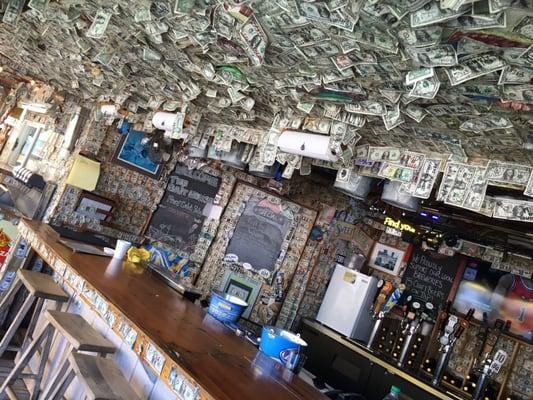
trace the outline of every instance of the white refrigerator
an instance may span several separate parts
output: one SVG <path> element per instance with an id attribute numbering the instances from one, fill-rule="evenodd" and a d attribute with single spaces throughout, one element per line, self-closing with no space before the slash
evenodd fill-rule
<path id="1" fill-rule="evenodd" d="M 347 337 L 360 341 L 367 342 L 369 338 L 373 323 L 371 312 L 372 302 L 377 291 L 377 279 L 337 264 L 327 289 L 316 319 L 320 322 Z"/>

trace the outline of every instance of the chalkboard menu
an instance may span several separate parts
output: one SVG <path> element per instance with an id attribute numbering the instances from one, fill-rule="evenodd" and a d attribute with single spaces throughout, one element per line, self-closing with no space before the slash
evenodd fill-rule
<path id="1" fill-rule="evenodd" d="M 257 272 L 266 279 L 271 278 L 281 257 L 281 247 L 293 223 L 293 213 L 287 203 L 279 198 L 275 203 L 265 194 L 252 196 L 247 202 L 244 210 L 238 221 L 226 251 L 226 260 L 239 263 Z"/>
<path id="2" fill-rule="evenodd" d="M 423 251 L 419 248 L 415 248 L 404 273 L 402 280 L 410 294 L 416 299 L 422 302 L 431 302 L 437 309 L 443 306 L 447 298 L 455 278 L 457 269 L 458 262 L 457 257 L 449 257 L 436 253 L 428 251 Z"/>
<path id="3" fill-rule="evenodd" d="M 212 203 L 217 193 L 221 182 L 220 178 L 199 170 L 190 170 L 182 164 L 177 164 L 171 175 L 164 195 L 158 207 L 152 217 L 147 230 L 147 236 L 154 240 L 159 241 L 187 253 L 192 253 L 196 244 L 205 219 L 204 210 L 206 205 Z"/>

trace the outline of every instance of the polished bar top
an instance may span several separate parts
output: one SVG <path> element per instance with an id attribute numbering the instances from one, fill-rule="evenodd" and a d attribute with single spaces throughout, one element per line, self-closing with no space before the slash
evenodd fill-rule
<path id="1" fill-rule="evenodd" d="M 345 337 L 315 320 L 305 319 L 303 323 L 324 335 L 334 340 L 362 356 L 367 358 L 372 362 L 384 368 L 390 373 L 398 376 L 413 384 L 421 389 L 442 400 L 448 400 L 461 399 L 461 398 L 450 392 L 443 393 L 442 391 L 438 390 L 429 384 L 418 379 L 406 372 L 387 362 L 365 347 L 351 340 L 346 339 Z"/>
<path id="2" fill-rule="evenodd" d="M 264 356 L 252 345 L 244 339 L 238 337 L 230 330 L 210 316 L 200 307 L 183 298 L 159 279 L 147 270 L 140 274 L 120 268 L 112 274 L 105 272 L 111 258 L 75 253 L 59 242 L 57 233 L 47 225 L 39 222 L 25 220 L 24 224 L 58 257 L 90 284 L 132 322 L 194 380 L 207 395 L 218 400 L 256 400 L 327 399 L 324 395 L 295 375 L 280 366 L 276 361 Z"/>

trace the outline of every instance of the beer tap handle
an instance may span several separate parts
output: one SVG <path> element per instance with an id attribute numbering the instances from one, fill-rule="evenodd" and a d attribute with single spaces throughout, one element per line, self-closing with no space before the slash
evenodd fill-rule
<path id="1" fill-rule="evenodd" d="M 447 301 L 445 305 L 441 311 L 440 312 L 438 318 L 438 332 L 442 332 L 443 331 L 450 313 L 451 305 L 451 301 Z"/>
<path id="2" fill-rule="evenodd" d="M 469 325 L 469 323 L 474 315 L 475 309 L 471 308 L 467 313 L 464 319 L 461 320 L 458 327 L 457 328 L 454 335 L 455 336 L 455 340 L 458 340 L 463 333 Z"/>
<path id="3" fill-rule="evenodd" d="M 376 316 L 379 314 L 382 308 L 386 301 L 388 295 L 392 292 L 393 288 L 392 282 L 386 281 L 380 291 L 376 301 L 375 303 L 374 310 L 373 314 Z"/>

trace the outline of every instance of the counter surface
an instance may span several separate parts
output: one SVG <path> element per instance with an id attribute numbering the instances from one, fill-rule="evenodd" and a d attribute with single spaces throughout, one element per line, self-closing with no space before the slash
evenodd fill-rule
<path id="1" fill-rule="evenodd" d="M 370 351 L 363 346 L 351 340 L 347 339 L 338 333 L 316 321 L 308 319 L 305 319 L 303 323 L 324 335 L 332 339 L 362 356 L 374 363 L 384 368 L 389 372 L 402 378 L 421 389 L 442 400 L 449 400 L 460 399 L 459 397 L 449 392 L 444 393 L 431 386 L 431 385 L 416 378 L 410 374 L 380 358 L 379 355 Z"/>
<path id="2" fill-rule="evenodd" d="M 183 298 L 159 279 L 148 271 L 138 274 L 120 268 L 111 274 L 105 272 L 111 258 L 75 253 L 60 243 L 56 232 L 47 225 L 38 222 L 25 220 L 24 224 L 31 230 L 39 241 L 90 284 L 132 322 L 199 385 L 203 394 L 218 400 L 241 400 L 252 399 L 256 400 L 327 399 L 324 395 L 286 369 L 280 368 L 278 363 L 266 357 L 256 357 L 257 349 L 245 340 L 238 337 L 230 330 L 210 316 L 200 307 Z"/>

